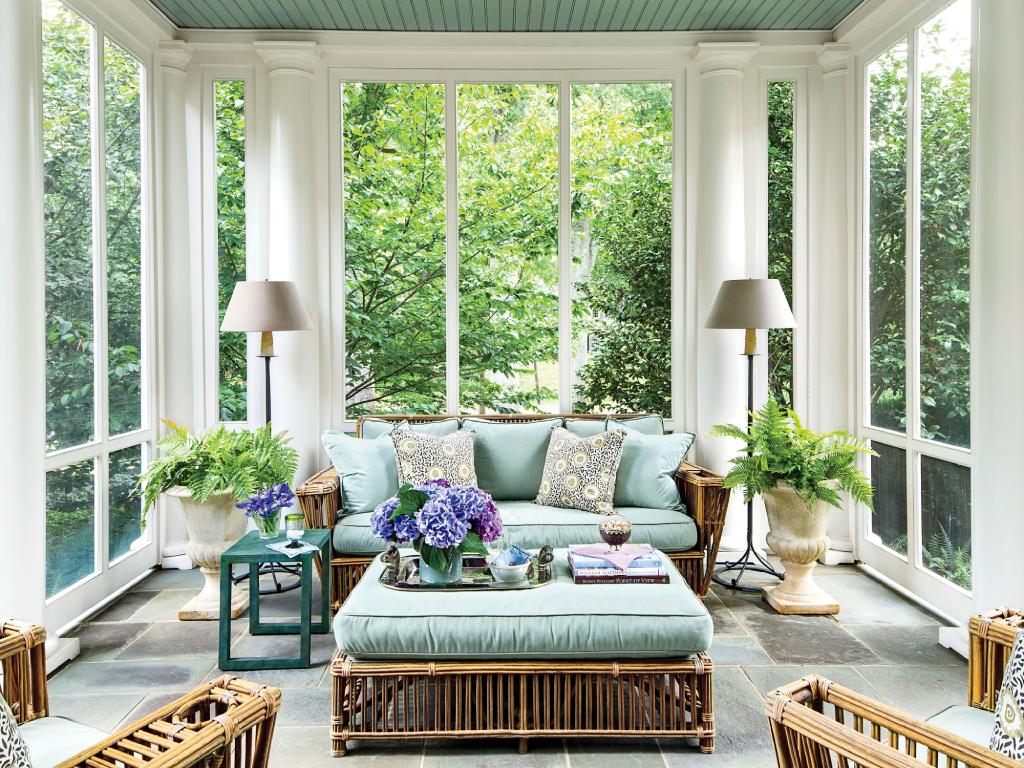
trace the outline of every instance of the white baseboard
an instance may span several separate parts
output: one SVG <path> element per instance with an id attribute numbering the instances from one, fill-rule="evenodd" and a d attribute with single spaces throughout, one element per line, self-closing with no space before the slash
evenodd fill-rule
<path id="1" fill-rule="evenodd" d="M 161 557 L 160 568 L 165 569 L 190 570 L 195 567 L 193 561 L 185 554 L 179 555 Z"/>
<path id="2" fill-rule="evenodd" d="M 45 642 L 46 668 L 46 673 L 50 674 L 64 664 L 78 656 L 80 652 L 80 642 L 78 638 L 58 637 L 49 637 Z"/>
<path id="3" fill-rule="evenodd" d="M 968 658 L 969 640 L 967 628 L 959 626 L 957 627 L 940 627 L 939 632 L 939 644 L 953 651 L 964 658 Z"/>
<path id="4" fill-rule="evenodd" d="M 818 561 L 825 566 L 830 566 L 844 564 L 852 564 L 856 561 L 852 552 L 834 549 L 829 549 Z"/>

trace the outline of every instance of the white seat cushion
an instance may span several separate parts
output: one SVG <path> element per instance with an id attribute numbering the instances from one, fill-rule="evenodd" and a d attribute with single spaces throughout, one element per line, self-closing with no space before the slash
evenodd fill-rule
<path id="1" fill-rule="evenodd" d="M 28 747 L 33 768 L 50 768 L 107 738 L 109 734 L 105 732 L 62 717 L 43 717 L 20 726 L 20 732 Z"/>

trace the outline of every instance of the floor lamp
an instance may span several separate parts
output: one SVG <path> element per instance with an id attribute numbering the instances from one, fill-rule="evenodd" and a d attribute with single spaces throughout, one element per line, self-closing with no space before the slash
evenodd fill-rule
<path id="1" fill-rule="evenodd" d="M 241 281 L 236 283 L 221 325 L 221 331 L 260 332 L 261 338 L 259 357 L 264 358 L 265 394 L 265 423 L 270 425 L 272 416 L 272 402 L 270 369 L 271 359 L 275 357 L 273 332 L 312 330 L 312 324 L 293 281 Z M 271 574 L 275 588 L 261 590 L 261 594 L 272 594 L 291 590 L 299 586 L 299 581 L 284 588 L 277 578 L 277 574 L 283 572 L 298 576 L 298 568 L 291 566 L 267 565 L 260 568 L 260 574 Z M 249 576 L 247 571 L 234 579 L 239 582 Z"/>
<path id="2" fill-rule="evenodd" d="M 744 354 L 747 358 L 747 423 L 748 433 L 752 422 L 754 367 L 754 358 L 757 354 L 757 329 L 794 328 L 796 323 L 779 281 L 774 279 L 740 279 L 723 281 L 705 325 L 708 329 L 743 329 L 745 333 Z M 741 580 L 747 571 L 764 573 L 782 580 L 785 576 L 776 570 L 756 548 L 753 542 L 753 500 L 747 502 L 746 549 L 737 559 L 727 562 L 715 571 L 713 578 L 716 583 L 735 589 L 748 592 L 760 592 L 762 588 L 742 585 Z M 724 575 L 731 572 L 737 572 L 731 579 Z"/>

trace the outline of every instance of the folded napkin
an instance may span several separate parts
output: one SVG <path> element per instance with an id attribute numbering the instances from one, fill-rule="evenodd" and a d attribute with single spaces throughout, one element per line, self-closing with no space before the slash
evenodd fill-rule
<path id="1" fill-rule="evenodd" d="M 651 553 L 655 550 L 651 545 L 643 544 L 624 544 L 619 551 L 612 550 L 610 546 L 604 543 L 579 547 L 574 547 L 572 551 L 583 556 L 599 558 L 608 562 L 616 568 L 622 571 L 627 570 L 632 562 L 640 556 Z"/>

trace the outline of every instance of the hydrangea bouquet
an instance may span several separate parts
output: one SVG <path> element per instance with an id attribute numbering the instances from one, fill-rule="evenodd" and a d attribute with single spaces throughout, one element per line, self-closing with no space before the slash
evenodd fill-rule
<path id="1" fill-rule="evenodd" d="M 502 535 L 502 525 L 499 513 L 490 495 L 474 487 L 452 486 L 442 478 L 417 485 L 403 485 L 395 496 L 379 504 L 371 516 L 371 531 L 386 541 L 411 544 L 421 557 L 421 561 L 438 574 L 451 574 L 460 565 L 462 553 L 487 555 L 488 551 L 483 543 L 497 540 Z"/>
<path id="2" fill-rule="evenodd" d="M 290 507 L 296 497 L 287 483 L 279 483 L 257 492 L 248 495 L 244 501 L 236 504 L 236 507 L 243 510 L 246 516 L 251 518 L 259 529 L 261 538 L 274 538 L 279 531 L 281 510 Z"/>

